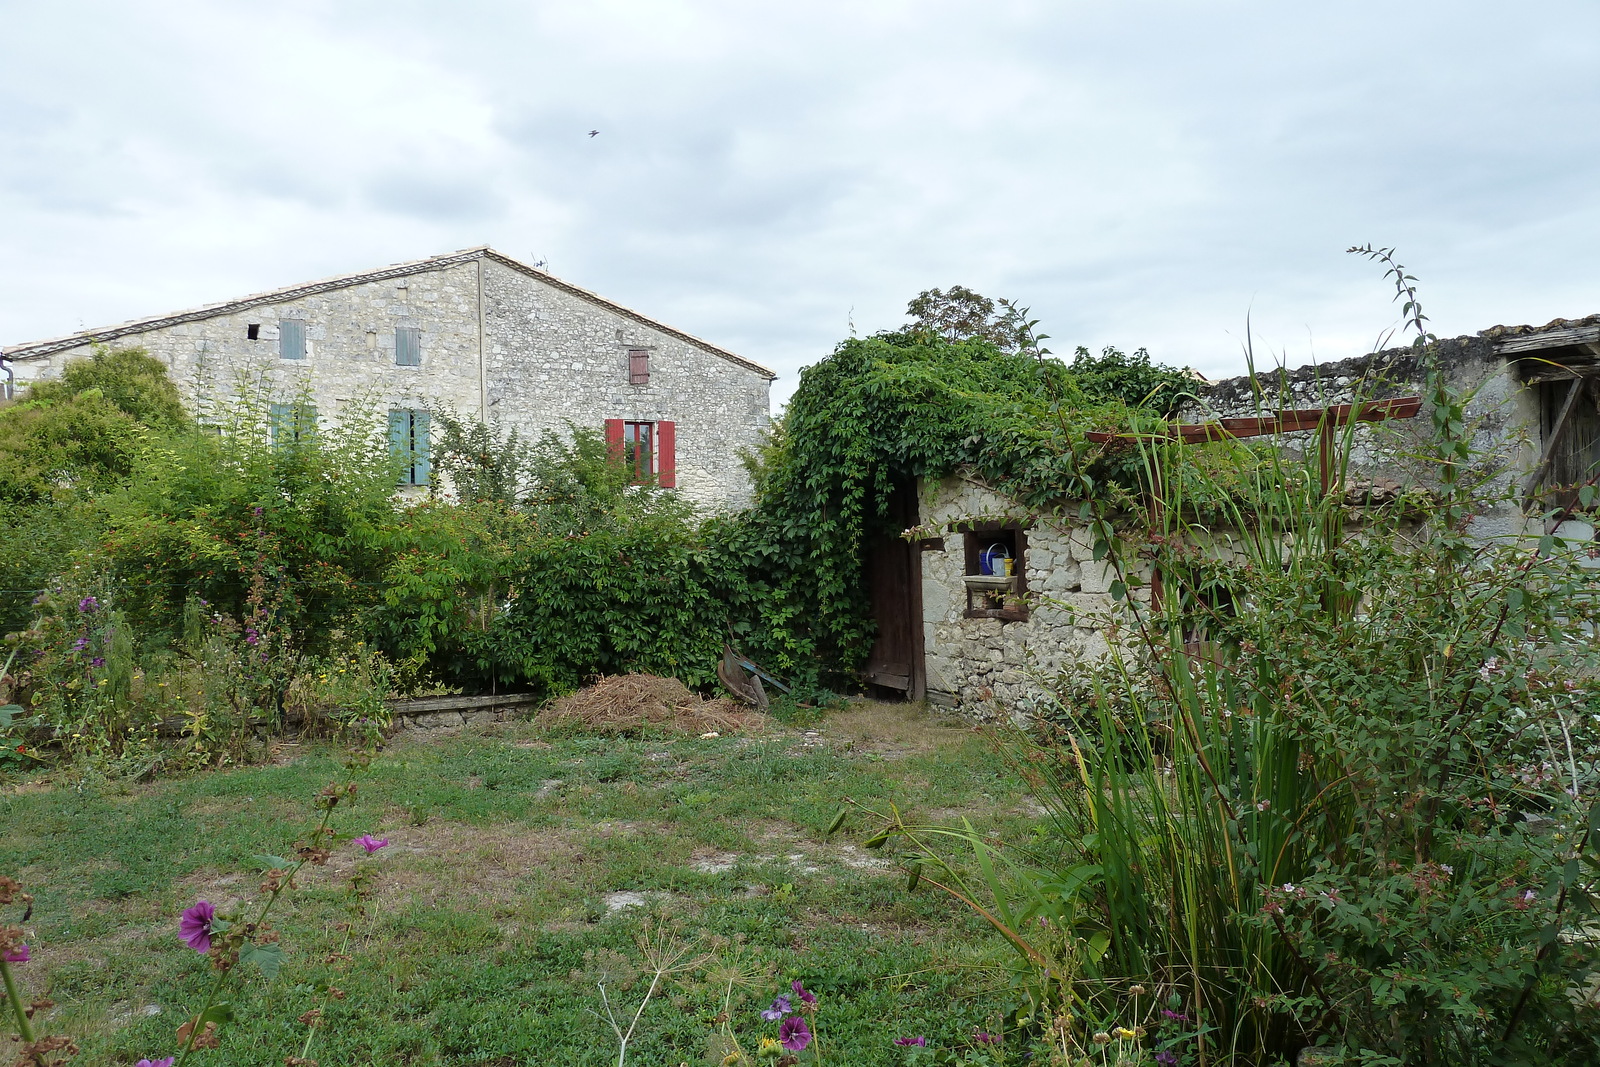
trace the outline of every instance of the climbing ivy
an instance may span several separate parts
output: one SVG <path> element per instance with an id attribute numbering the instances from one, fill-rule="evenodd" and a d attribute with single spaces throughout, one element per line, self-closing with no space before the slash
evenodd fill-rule
<path id="1" fill-rule="evenodd" d="M 1132 454 L 1089 442 L 1084 432 L 1158 421 L 1160 413 L 1124 400 L 1125 375 L 1105 375 L 1084 387 L 1095 360 L 1081 356 L 1071 369 L 1058 360 L 1004 350 L 984 339 L 947 341 L 925 330 L 843 341 L 829 357 L 806 369 L 774 437 L 755 459 L 756 503 L 746 514 L 713 522 L 709 541 L 720 548 L 720 567 L 735 631 L 745 646 L 778 669 L 811 679 L 842 675 L 860 664 L 871 644 L 871 628 L 863 572 L 865 545 L 890 527 L 887 508 L 896 485 L 968 467 L 1003 493 L 1031 507 L 1052 507 L 1075 495 L 1125 493 L 1137 485 Z M 1142 369 L 1172 377 L 1180 373 L 1147 364 Z"/>

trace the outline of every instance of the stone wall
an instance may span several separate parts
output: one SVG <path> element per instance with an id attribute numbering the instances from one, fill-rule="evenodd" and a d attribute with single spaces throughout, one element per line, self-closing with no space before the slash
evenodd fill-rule
<path id="1" fill-rule="evenodd" d="M 569 424 L 601 429 L 606 419 L 676 422 L 677 487 L 686 497 L 709 508 L 739 507 L 749 501 L 750 485 L 737 453 L 756 444 L 768 424 L 769 373 L 644 318 L 491 254 L 464 253 L 306 286 L 160 319 L 8 350 L 21 384 L 59 376 L 67 361 L 90 355 L 97 336 L 118 347 L 141 347 L 164 363 L 199 418 L 216 422 L 241 395 L 281 402 L 308 395 L 324 423 L 351 405 L 365 405 L 381 420 L 389 408 L 441 407 L 516 428 L 530 441 L 547 429 L 565 434 Z M 279 358 L 279 322 L 296 318 L 306 323 L 306 358 L 291 361 Z M 400 326 L 421 331 L 421 365 L 395 365 L 395 335 Z M 633 347 L 650 351 L 649 384 L 629 385 L 628 352 Z"/>
<path id="2" fill-rule="evenodd" d="M 1367 400 L 1425 394 L 1426 367 L 1414 349 L 1394 348 L 1339 362 L 1270 371 L 1253 379 L 1242 376 L 1209 384 L 1199 391 L 1199 398 L 1179 412 L 1179 421 L 1198 422 L 1224 418 L 1270 415 L 1279 410 L 1319 408 L 1351 402 L 1358 390 Z M 1524 386 L 1487 336 L 1468 336 L 1442 340 L 1433 348 L 1453 389 L 1469 397 L 1467 412 L 1480 472 L 1490 476 L 1490 491 L 1511 493 L 1538 460 L 1540 436 L 1540 406 L 1535 392 Z M 1426 407 L 1416 418 L 1358 425 L 1351 440 L 1349 481 L 1392 486 L 1431 485 L 1436 468 L 1419 458 L 1433 429 Z M 1515 536 L 1524 532 L 1525 520 L 1520 508 L 1510 501 L 1475 517 L 1473 531 L 1483 537 Z M 1262 446 L 1280 447 L 1293 458 L 1316 446 L 1314 432 L 1258 439 Z"/>
<path id="3" fill-rule="evenodd" d="M 750 484 L 738 452 L 756 446 L 769 420 L 769 378 L 681 338 L 621 316 L 600 313 L 583 298 L 542 284 L 535 278 L 490 261 L 484 277 L 487 332 L 487 391 L 491 414 L 533 439 L 546 430 L 564 431 L 568 422 L 601 430 L 604 419 L 676 422 L 677 487 L 698 504 L 739 507 L 749 501 Z M 649 353 L 649 384 L 629 385 L 628 351 L 641 348 Z"/>
<path id="4" fill-rule="evenodd" d="M 1071 663 L 1091 663 L 1109 653 L 1107 621 L 1122 614 L 1110 591 L 1115 575 L 1107 563 L 1094 560 L 1092 538 L 1081 528 L 1060 526 L 1023 512 L 993 490 L 958 475 L 923 487 L 920 513 L 924 527 L 944 527 L 972 517 L 1025 527 L 1026 542 L 1022 561 L 1029 601 L 1026 619 L 968 618 L 964 533 L 953 529 L 944 535 L 942 548 L 925 548 L 921 554 L 924 643 L 930 701 L 953 706 L 974 717 L 987 717 L 1004 711 L 1023 718 L 1048 698 L 1043 682 Z"/>
<path id="5" fill-rule="evenodd" d="M 402 277 L 347 286 L 294 299 L 223 312 L 204 319 L 123 334 L 114 340 L 114 347 L 141 347 L 163 363 L 201 420 L 220 420 L 221 412 L 242 395 L 258 388 L 272 399 L 292 400 L 303 391 L 309 394 L 322 421 L 336 416 L 347 404 L 366 403 L 378 409 L 422 407 L 431 401 L 478 410 L 476 267 L 471 262 Z M 92 335 L 80 343 L 37 360 L 24 354 L 15 360 L 19 381 L 58 377 L 66 362 L 92 354 Z M 416 325 L 422 329 L 422 366 L 402 367 L 394 365 L 395 327 Z M 306 322 L 306 359 L 279 359 L 279 322 L 287 318 Z M 247 338 L 250 324 L 259 325 L 259 339 Z"/>

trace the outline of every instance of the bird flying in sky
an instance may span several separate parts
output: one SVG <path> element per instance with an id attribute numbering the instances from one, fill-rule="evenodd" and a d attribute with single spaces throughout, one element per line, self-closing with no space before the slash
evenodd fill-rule
<path id="1" fill-rule="evenodd" d="M 600 131 L 596 129 L 589 131 L 588 136 L 591 138 L 596 137 Z"/>

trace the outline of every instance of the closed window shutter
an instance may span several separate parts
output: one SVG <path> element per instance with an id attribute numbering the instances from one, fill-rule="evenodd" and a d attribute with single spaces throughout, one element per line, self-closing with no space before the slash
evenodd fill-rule
<path id="1" fill-rule="evenodd" d="M 647 385 L 649 381 L 649 351 L 644 349 L 634 349 L 629 351 L 629 380 L 631 385 Z"/>
<path id="2" fill-rule="evenodd" d="M 396 365 L 405 366 L 421 366 L 420 327 L 397 327 L 395 337 L 395 357 Z"/>
<path id="3" fill-rule="evenodd" d="M 270 406 L 270 428 L 272 444 L 276 447 L 285 447 L 293 441 L 294 424 L 294 413 L 291 405 L 273 402 Z"/>
<path id="4" fill-rule="evenodd" d="M 285 319 L 280 321 L 279 352 L 280 358 L 297 360 L 306 358 L 306 333 L 304 320 Z"/>
<path id="5" fill-rule="evenodd" d="M 429 485 L 430 471 L 430 415 L 427 410 L 412 411 L 413 443 L 413 483 L 419 485 Z"/>
<path id="6" fill-rule="evenodd" d="M 410 483 L 409 437 L 408 412 L 401 410 L 391 410 L 388 414 L 389 439 L 391 455 L 403 461 L 406 465 L 401 469 L 398 480 L 401 485 Z"/>
<path id="7" fill-rule="evenodd" d="M 604 424 L 605 438 L 609 453 L 616 460 L 621 460 L 624 456 L 624 420 L 618 419 L 606 419 Z"/>
<path id="8" fill-rule="evenodd" d="M 658 443 L 657 441 L 658 485 L 665 488 L 676 488 L 675 438 L 675 421 L 659 421 L 657 425 Z"/>

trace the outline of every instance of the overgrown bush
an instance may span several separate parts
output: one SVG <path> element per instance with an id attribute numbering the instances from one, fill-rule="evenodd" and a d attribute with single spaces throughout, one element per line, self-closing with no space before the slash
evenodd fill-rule
<path id="1" fill-rule="evenodd" d="M 1317 448 L 1293 462 L 1275 448 L 1257 477 L 1205 498 L 1231 507 L 1227 528 L 1200 521 L 1178 487 L 1206 480 L 1192 447 L 1145 442 L 1145 505 L 1130 516 L 1089 509 L 1121 596 L 1109 658 L 1065 690 L 1056 722 L 1017 742 L 1018 761 L 1051 814 L 1033 852 L 1003 855 L 962 829 L 909 827 L 892 812 L 874 844 L 900 839 L 941 871 L 939 885 L 982 907 L 1015 950 L 1017 982 L 1036 1026 L 1071 1035 L 1064 1052 L 1084 1055 L 1105 1020 L 1129 1017 L 1133 987 L 1172 996 L 1189 1027 L 1185 1041 L 1162 1048 L 1163 1063 L 1288 1063 L 1304 1045 L 1323 1044 L 1329 1061 L 1363 1065 L 1588 1064 L 1600 1060 L 1600 944 L 1594 934 L 1600 871 L 1600 804 L 1582 709 L 1600 674 L 1594 577 L 1585 549 L 1536 533 L 1526 541 L 1474 541 L 1465 534 L 1467 516 L 1508 502 L 1471 450 L 1465 398 L 1449 392 L 1436 368 L 1427 395 L 1435 489 L 1426 508 L 1367 508 L 1355 523 L 1340 494 L 1321 492 Z M 1344 471 L 1354 430 L 1329 440 L 1331 471 Z M 972 860 L 958 864 L 937 841 L 953 838 L 972 848 Z M 1154 571 L 1163 578 L 1159 597 L 1140 579 Z M 1576 495 L 1587 508 L 1597 497 L 1592 483 Z M 1565 514 L 1532 515 L 1548 530 Z"/>

